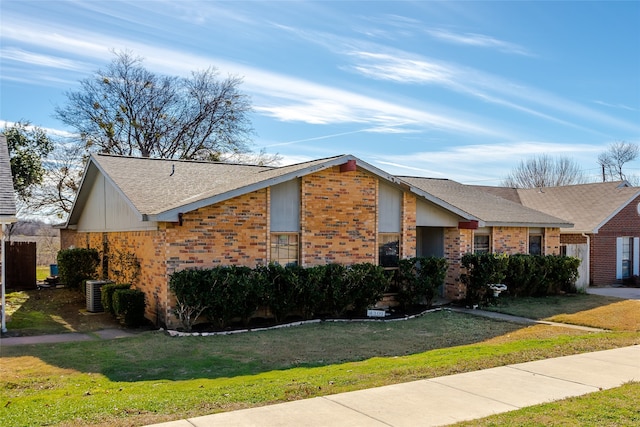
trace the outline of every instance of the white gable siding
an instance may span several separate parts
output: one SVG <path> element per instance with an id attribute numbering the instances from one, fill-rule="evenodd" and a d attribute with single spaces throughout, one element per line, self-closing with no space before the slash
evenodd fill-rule
<path id="1" fill-rule="evenodd" d="M 396 188 L 380 181 L 379 190 L 379 228 L 378 232 L 395 233 L 399 233 L 401 229 L 402 192 Z"/>
<path id="2" fill-rule="evenodd" d="M 459 217 L 431 203 L 420 200 L 418 200 L 417 207 L 417 213 L 416 226 L 442 227 L 458 227 Z"/>
<path id="3" fill-rule="evenodd" d="M 137 215 L 113 186 L 106 180 L 102 174 L 98 174 L 92 187 L 90 193 L 78 222 L 78 231 L 127 231 L 155 229 L 158 225 L 154 222 L 140 221 Z"/>

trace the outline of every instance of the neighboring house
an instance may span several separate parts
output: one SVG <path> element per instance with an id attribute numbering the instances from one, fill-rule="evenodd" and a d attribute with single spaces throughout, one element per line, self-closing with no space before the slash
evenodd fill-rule
<path id="1" fill-rule="evenodd" d="M 6 225 L 16 222 L 16 208 L 14 196 L 13 180 L 11 172 L 10 159 L 6 138 L 4 135 L 0 135 L 0 275 L 2 306 L 5 307 L 5 286 L 6 282 L 5 267 L 5 257 Z M 4 333 L 6 330 L 6 320 L 4 310 L 2 310 L 1 328 Z"/>
<path id="2" fill-rule="evenodd" d="M 252 267 L 273 262 L 308 266 L 335 262 L 345 264 L 368 262 L 394 268 L 401 258 L 425 255 L 446 256 L 450 265 L 444 295 L 455 299 L 464 297 L 464 290 L 459 281 L 460 257 L 469 251 L 530 252 L 532 236 L 542 235 L 536 250 L 551 254 L 560 253 L 560 227 L 571 227 L 569 222 L 451 181 L 395 177 L 353 156 L 344 155 L 281 167 L 92 155 L 87 164 L 79 192 L 68 220 L 61 232 L 61 247 L 92 247 L 107 255 L 125 251 L 134 254 L 141 264 L 141 274 L 135 286 L 147 293 L 147 318 L 170 327 L 175 321 L 172 312 L 173 299 L 168 288 L 169 275 L 184 268 L 234 264 Z"/>
<path id="3" fill-rule="evenodd" d="M 640 187 L 632 187 L 628 182 L 615 182 L 595 183 L 557 187 L 529 189 L 482 187 L 482 189 L 528 207 L 562 218 L 574 224 L 574 228 L 561 228 L 560 242 L 562 247 L 562 253 L 582 258 L 581 273 L 578 283 L 579 287 L 611 285 L 639 275 L 640 269 Z"/>

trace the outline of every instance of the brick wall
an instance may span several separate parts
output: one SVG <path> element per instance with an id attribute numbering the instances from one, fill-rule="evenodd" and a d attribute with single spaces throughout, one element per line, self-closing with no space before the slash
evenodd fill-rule
<path id="1" fill-rule="evenodd" d="M 254 267 L 259 264 L 266 264 L 269 235 L 267 216 L 268 209 L 267 200 L 267 190 L 260 190 L 213 205 L 201 208 L 183 215 L 183 224 L 173 223 L 165 223 L 166 241 L 167 274 L 189 267 L 211 267 L 217 265 L 240 265 Z"/>
<path id="2" fill-rule="evenodd" d="M 417 230 L 416 226 L 417 216 L 417 197 L 411 193 L 403 192 L 402 222 L 401 253 L 400 258 L 408 258 L 415 257 L 417 252 Z"/>
<path id="3" fill-rule="evenodd" d="M 616 279 L 616 237 L 640 237 L 640 215 L 637 209 L 640 202 L 640 195 L 619 212 L 604 225 L 600 229 L 597 234 L 591 235 L 591 241 L 590 254 L 591 258 L 590 269 L 590 284 L 597 286 L 604 286 L 622 282 Z"/>
<path id="4" fill-rule="evenodd" d="M 309 266 L 330 263 L 340 263 L 347 264 L 367 262 L 375 263 L 377 258 L 377 179 L 367 171 L 359 170 L 341 173 L 339 166 L 328 169 L 302 177 L 301 188 L 301 261 L 303 266 Z"/>
<path id="5" fill-rule="evenodd" d="M 518 253 L 528 253 L 528 228 L 522 227 L 493 227 L 491 237 L 492 235 L 492 251 L 495 253 L 513 254 Z"/>
<path id="6" fill-rule="evenodd" d="M 561 237 L 559 228 L 546 228 L 544 234 L 544 244 L 543 255 L 560 255 L 560 241 Z"/>
<path id="7" fill-rule="evenodd" d="M 561 234 L 560 237 L 560 243 L 563 244 L 586 244 L 587 242 L 587 237 L 583 236 L 580 234 Z"/>
<path id="8" fill-rule="evenodd" d="M 464 229 L 452 228 L 445 228 L 445 242 L 444 255 L 448 262 L 448 268 L 445 280 L 445 297 L 454 300 L 464 299 L 466 292 L 466 286 L 460 282 L 460 275 L 462 271 L 461 260 L 462 255 L 473 251 L 473 231 Z"/>

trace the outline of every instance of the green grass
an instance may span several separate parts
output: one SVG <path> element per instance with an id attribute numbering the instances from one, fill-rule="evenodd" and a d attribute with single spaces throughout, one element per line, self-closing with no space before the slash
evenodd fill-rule
<path id="1" fill-rule="evenodd" d="M 4 347 L 0 375 L 0 424 L 4 426 L 33 425 L 138 425 L 223 411 L 361 389 L 551 357 L 640 343 L 638 333 L 590 333 L 541 325 L 519 329 L 508 323 L 472 318 L 479 329 L 509 326 L 509 331 L 478 343 L 423 351 L 407 356 L 401 342 L 403 334 L 384 330 L 387 340 L 396 346 L 395 355 L 373 356 L 382 353 L 378 341 L 367 347 L 363 344 L 374 332 L 361 337 L 357 354 L 338 350 L 347 341 L 355 341 L 344 324 L 311 325 L 299 328 L 228 336 L 171 338 L 159 332 L 148 332 L 137 337 L 111 341 L 13 347 Z M 469 317 L 455 313 L 434 313 L 436 319 L 418 319 L 400 323 L 418 332 L 431 322 L 466 323 Z M 430 346 L 425 338 L 425 349 Z M 305 342 L 302 348 L 295 346 Z"/>
<path id="2" fill-rule="evenodd" d="M 40 281 L 44 281 L 50 274 L 50 266 L 37 266 L 36 269 L 36 280 Z"/>
<path id="3" fill-rule="evenodd" d="M 565 355 L 640 344 L 640 334 L 636 330 L 597 333 L 544 325 L 529 327 L 441 310 L 413 320 L 394 322 L 324 323 L 261 332 L 222 336 L 172 338 L 161 332 L 144 332 L 135 337 L 117 340 L 9 347 L 2 346 L 0 365 L 0 426 L 39 425 L 91 425 L 118 426 L 147 424 L 223 411 L 367 388 Z M 615 307 L 619 311 L 637 311 L 634 305 L 608 304 L 609 300 L 586 295 L 584 299 L 569 298 L 576 306 L 560 301 L 556 305 L 555 315 L 591 306 Z M 609 316 L 607 320 L 611 329 L 628 316 Z"/>
<path id="4" fill-rule="evenodd" d="M 487 307 L 484 309 L 528 318 L 542 320 L 560 314 L 571 314 L 589 310 L 606 305 L 622 301 L 620 298 L 586 294 L 569 294 L 565 295 L 551 296 L 537 298 L 531 297 L 516 298 L 508 297 L 500 297 L 497 301 L 497 305 Z"/>
<path id="5" fill-rule="evenodd" d="M 631 382 L 619 387 L 582 396 L 570 398 L 551 403 L 538 405 L 473 421 L 455 424 L 456 427 L 471 426 L 553 426 L 591 426 L 606 427 L 635 426 L 640 425 L 640 411 L 638 405 L 640 401 L 640 382 Z"/>

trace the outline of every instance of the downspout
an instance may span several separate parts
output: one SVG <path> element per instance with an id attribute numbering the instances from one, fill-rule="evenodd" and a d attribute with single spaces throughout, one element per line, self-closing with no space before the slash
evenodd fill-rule
<path id="1" fill-rule="evenodd" d="M 587 257 L 586 255 L 587 263 L 587 269 L 586 269 L 588 277 L 587 278 L 587 284 L 586 282 L 587 289 L 590 285 L 590 257 L 591 253 L 590 244 L 590 236 L 583 232 L 581 235 L 586 238 L 587 242 Z"/>

